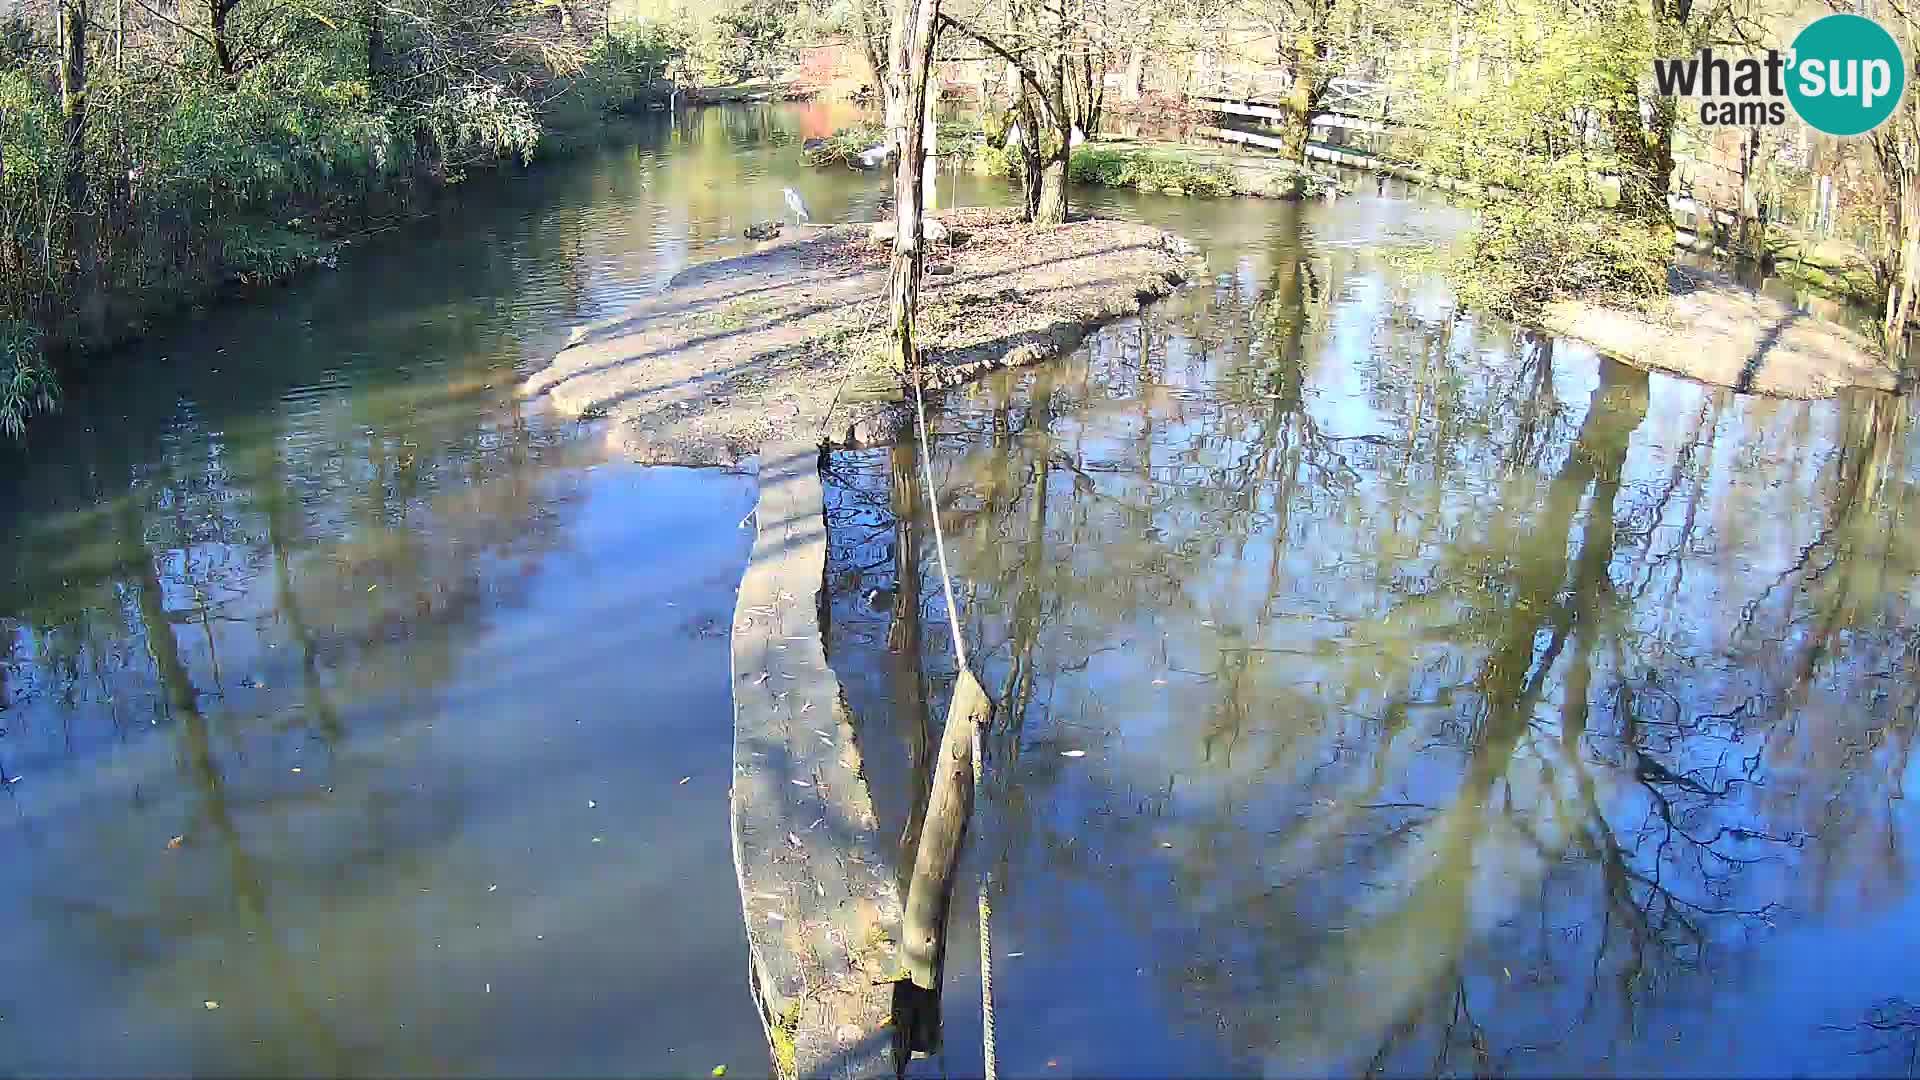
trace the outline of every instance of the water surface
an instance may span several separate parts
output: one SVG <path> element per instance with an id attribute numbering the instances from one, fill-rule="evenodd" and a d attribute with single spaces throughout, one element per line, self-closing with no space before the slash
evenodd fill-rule
<path id="1" fill-rule="evenodd" d="M 1100 210 L 1163 224 L 1208 248 L 1208 278 L 1066 359 L 942 401 L 933 457 L 970 640 L 1001 707 L 969 873 L 992 871 L 1000 1066 L 1011 1074 L 1901 1071 L 1907 1066 L 1913 817 L 1902 800 L 1913 728 L 1912 427 L 1899 400 L 1775 403 L 1633 372 L 1577 348 L 1455 313 L 1445 287 L 1382 256 L 1400 242 L 1456 236 L 1462 216 L 1431 200 L 1368 184 L 1331 206 L 1079 193 Z M 749 536 L 750 476 L 607 463 L 595 427 L 560 420 L 511 391 L 578 323 L 611 313 L 692 262 L 739 253 L 746 223 L 779 216 L 792 186 L 818 220 L 869 220 L 885 199 L 884 177 L 801 167 L 796 144 L 852 118 L 814 105 L 712 109 L 642 124 L 597 154 L 473 185 L 432 219 L 366 238 L 332 272 L 167 330 L 100 371 L 26 447 L 0 450 L 0 948 L 0 1062 L 26 1073 L 158 1073 L 759 1074 L 766 1052 L 750 1001 L 725 820 L 731 729 L 726 632 Z M 883 818 L 903 829 L 951 670 L 910 447 L 834 458 L 832 655 L 856 704 Z M 970 903 L 957 903 L 946 1052 L 916 1070 L 979 1071 Z M 1004 183 L 946 175 L 943 202 L 1005 202 Z"/>
<path id="2" fill-rule="evenodd" d="M 991 874 L 998 1063 L 1009 1075 L 1856 1074 L 1908 1071 L 1915 1051 L 1916 817 L 1905 800 L 1920 692 L 1909 672 L 1919 644 L 1914 431 L 1904 400 L 1868 393 L 1813 404 L 1759 399 L 1628 368 L 1583 348 L 1457 312 L 1444 285 L 1381 255 L 1404 239 L 1442 238 L 1459 223 L 1445 208 L 1367 194 L 1327 207 L 1269 207 L 1261 224 L 1208 229 L 1207 203 L 1181 204 L 1182 226 L 1206 242 L 1214 272 L 1195 289 L 1100 334 L 1068 360 L 946 398 L 932 462 L 972 659 L 999 702 L 969 874 Z M 954 666 L 915 458 L 911 448 L 838 457 L 835 636 L 879 759 L 916 763 L 935 745 Z M 979 1071 L 978 977 L 970 945 L 950 952 L 947 1048 L 932 1070 Z M 918 786 L 905 766 L 881 793 L 884 814 L 910 832 Z M 957 935 L 971 942 L 973 878 L 963 880 Z M 1122 208 L 1154 219 L 1158 206 L 1141 198 Z"/>

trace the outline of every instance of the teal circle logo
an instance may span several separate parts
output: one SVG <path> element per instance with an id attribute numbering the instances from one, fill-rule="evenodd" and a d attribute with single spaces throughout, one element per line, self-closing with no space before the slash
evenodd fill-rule
<path id="1" fill-rule="evenodd" d="M 1890 117 L 1906 87 L 1906 64 L 1897 42 L 1874 20 L 1854 14 L 1832 14 L 1814 21 L 1794 39 L 1786 94 L 1798 115 L 1817 131 L 1836 136 L 1859 135 L 1876 127 Z"/>

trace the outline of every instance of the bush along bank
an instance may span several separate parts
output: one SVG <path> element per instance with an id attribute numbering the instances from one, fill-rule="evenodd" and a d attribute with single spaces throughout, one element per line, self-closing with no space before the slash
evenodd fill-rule
<path id="1" fill-rule="evenodd" d="M 31 417 L 58 409 L 60 373 L 71 374 L 96 351 L 137 337 L 153 320 L 226 291 L 282 281 L 304 268 L 327 264 L 354 229 L 410 210 L 423 194 L 503 164 L 527 164 L 619 111 L 644 105 L 682 46 L 666 30 L 613 27 L 603 34 L 551 27 L 540 15 L 455 2 L 386 28 L 363 25 L 354 6 L 331 12 L 323 4 L 250 29 L 271 41 L 237 40 L 168 51 L 164 25 L 102 43 L 15 21 L 0 24 L 0 431 L 18 438 Z"/>

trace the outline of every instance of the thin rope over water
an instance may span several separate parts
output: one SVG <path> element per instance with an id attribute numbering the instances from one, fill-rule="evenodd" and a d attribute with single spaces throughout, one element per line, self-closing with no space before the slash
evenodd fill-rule
<path id="1" fill-rule="evenodd" d="M 931 467 L 931 444 L 928 434 L 921 385 L 917 375 L 914 379 L 915 406 L 926 494 L 936 542 L 936 550 L 957 666 L 965 671 L 967 660 L 948 565 Z M 992 981 L 989 892 L 991 868 L 982 875 L 977 891 L 978 928 L 983 1030 L 984 1073 L 986 1080 L 996 1080 L 997 1072 Z M 974 724 L 971 734 L 972 774 L 977 800 L 982 783 L 982 739 L 979 724 Z"/>

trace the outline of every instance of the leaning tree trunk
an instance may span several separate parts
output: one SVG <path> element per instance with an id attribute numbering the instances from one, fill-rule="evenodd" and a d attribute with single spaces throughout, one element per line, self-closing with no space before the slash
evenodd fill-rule
<path id="1" fill-rule="evenodd" d="M 885 9 L 881 0 L 856 0 L 854 7 L 859 46 L 872 76 L 875 93 L 879 97 L 883 115 L 888 123 L 889 135 L 892 129 L 893 81 L 890 59 L 891 55 Z"/>
<path id="2" fill-rule="evenodd" d="M 894 139 L 899 152 L 895 168 L 896 231 L 889 280 L 890 340 L 891 362 L 904 379 L 916 361 L 915 316 L 923 267 L 923 193 L 926 146 L 927 91 L 940 0 L 896 0 L 892 39 L 895 89 L 898 100 L 892 118 Z"/>
<path id="3" fill-rule="evenodd" d="M 1032 223 L 1039 211 L 1042 167 L 1038 151 L 1040 126 L 1038 112 L 1033 103 L 1030 89 L 1020 84 L 1016 98 L 1017 126 L 1021 135 L 1017 149 L 1019 158 L 1022 199 L 1022 221 Z"/>

